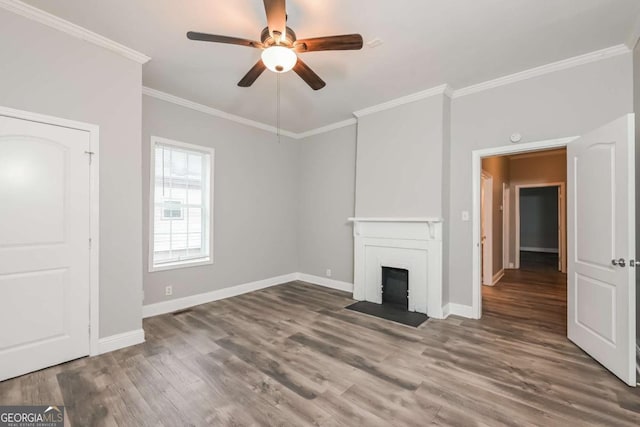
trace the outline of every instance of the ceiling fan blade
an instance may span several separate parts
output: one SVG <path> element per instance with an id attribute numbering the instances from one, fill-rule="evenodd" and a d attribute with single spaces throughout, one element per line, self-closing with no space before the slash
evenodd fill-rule
<path id="1" fill-rule="evenodd" d="M 262 44 L 259 42 L 241 38 L 225 36 L 204 33 L 189 31 L 186 36 L 191 40 L 203 41 L 221 43 L 229 44 L 238 45 L 257 48 L 261 48 Z"/>
<path id="2" fill-rule="evenodd" d="M 237 86 L 244 87 L 250 87 L 264 71 L 266 68 L 262 60 L 259 60 L 239 82 Z"/>
<path id="3" fill-rule="evenodd" d="M 321 89 L 327 85 L 308 65 L 298 58 L 297 62 L 293 69 L 293 71 L 301 77 L 313 90 L 317 90 Z"/>
<path id="4" fill-rule="evenodd" d="M 346 35 L 331 36 L 297 40 L 294 45 L 294 49 L 299 53 L 318 51 L 341 50 L 360 50 L 363 46 L 363 37 L 359 34 L 350 34 Z"/>
<path id="5" fill-rule="evenodd" d="M 267 25 L 272 36 L 277 32 L 282 35 L 286 34 L 286 22 L 287 18 L 286 11 L 286 0 L 263 0 L 267 18 Z"/>

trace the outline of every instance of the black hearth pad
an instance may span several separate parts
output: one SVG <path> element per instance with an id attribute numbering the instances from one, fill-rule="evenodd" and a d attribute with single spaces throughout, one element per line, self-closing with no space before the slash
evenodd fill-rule
<path id="1" fill-rule="evenodd" d="M 359 312 L 413 327 L 417 327 L 427 320 L 428 316 L 424 314 L 415 312 L 410 312 L 390 304 L 378 304 L 365 301 L 360 301 L 345 307 L 347 309 Z"/>

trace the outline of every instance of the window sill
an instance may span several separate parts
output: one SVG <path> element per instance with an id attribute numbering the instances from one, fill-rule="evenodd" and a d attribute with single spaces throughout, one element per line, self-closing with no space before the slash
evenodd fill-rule
<path id="1" fill-rule="evenodd" d="M 150 264 L 149 272 L 154 272 L 171 270 L 192 267 L 208 265 L 213 265 L 213 259 L 209 258 L 205 258 L 207 259 L 202 259 L 182 261 L 179 262 L 169 263 L 155 266 Z"/>

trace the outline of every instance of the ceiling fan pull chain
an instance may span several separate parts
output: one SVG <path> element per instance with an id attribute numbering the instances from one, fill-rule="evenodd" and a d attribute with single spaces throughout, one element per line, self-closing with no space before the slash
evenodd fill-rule
<path id="1" fill-rule="evenodd" d="M 281 142 L 280 121 L 280 73 L 277 73 L 277 134 L 279 144 Z"/>

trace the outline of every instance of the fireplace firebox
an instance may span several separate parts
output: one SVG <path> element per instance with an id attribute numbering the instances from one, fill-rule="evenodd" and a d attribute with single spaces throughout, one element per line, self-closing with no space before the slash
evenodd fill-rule
<path id="1" fill-rule="evenodd" d="M 382 267 L 382 303 L 393 305 L 404 310 L 408 310 L 409 270 L 390 267 Z"/>

